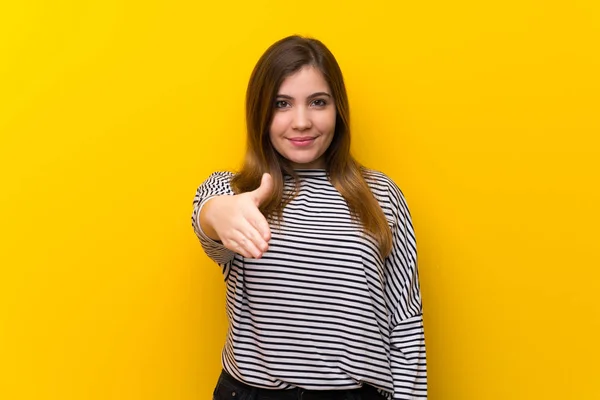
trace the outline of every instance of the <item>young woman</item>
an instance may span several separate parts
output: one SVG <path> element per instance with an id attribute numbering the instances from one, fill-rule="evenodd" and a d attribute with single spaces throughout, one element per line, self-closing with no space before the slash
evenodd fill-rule
<path id="1" fill-rule="evenodd" d="M 223 371 L 214 392 L 214 399 L 262 400 L 269 399 L 422 399 L 427 397 L 426 362 L 415 238 L 408 208 L 401 191 L 387 175 L 360 166 L 350 153 L 349 105 L 341 71 L 332 53 L 319 40 L 293 36 L 277 41 L 260 58 L 250 78 L 246 99 L 247 151 L 243 167 L 238 173 L 214 172 L 197 190 L 192 218 L 193 227 L 206 253 L 223 269 L 226 285 L 226 305 L 229 329 L 222 355 Z"/>

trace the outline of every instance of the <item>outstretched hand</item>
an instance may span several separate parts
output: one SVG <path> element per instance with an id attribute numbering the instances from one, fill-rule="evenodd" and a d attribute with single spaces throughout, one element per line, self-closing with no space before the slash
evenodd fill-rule
<path id="1" fill-rule="evenodd" d="M 247 258 L 260 258 L 267 249 L 271 234 L 268 222 L 259 209 L 260 205 L 264 203 L 270 196 L 273 190 L 273 181 L 270 174 L 264 173 L 260 185 L 256 190 L 232 196 L 220 196 L 210 200 L 206 205 L 210 205 L 210 211 L 207 215 L 207 220 L 225 247 Z"/>

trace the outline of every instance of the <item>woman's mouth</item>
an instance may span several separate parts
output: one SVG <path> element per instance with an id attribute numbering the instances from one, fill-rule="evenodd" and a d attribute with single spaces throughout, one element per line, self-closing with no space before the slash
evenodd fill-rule
<path id="1" fill-rule="evenodd" d="M 317 137 L 299 137 L 295 138 L 290 138 L 289 141 L 295 146 L 300 147 L 304 147 L 308 146 L 314 142 L 316 138 Z"/>

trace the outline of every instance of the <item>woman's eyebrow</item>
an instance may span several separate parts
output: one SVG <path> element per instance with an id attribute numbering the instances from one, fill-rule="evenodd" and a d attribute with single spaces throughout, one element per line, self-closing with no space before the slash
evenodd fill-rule
<path id="1" fill-rule="evenodd" d="M 326 96 L 331 98 L 331 96 L 329 93 L 325 92 L 316 92 L 306 97 L 309 99 L 316 98 L 314 97 Z M 275 97 L 288 100 L 293 100 L 295 99 L 291 96 L 283 94 L 279 94 Z"/>

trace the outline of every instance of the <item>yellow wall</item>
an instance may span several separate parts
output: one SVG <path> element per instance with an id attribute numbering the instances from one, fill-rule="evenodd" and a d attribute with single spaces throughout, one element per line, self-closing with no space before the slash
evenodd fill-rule
<path id="1" fill-rule="evenodd" d="M 430 400 L 600 399 L 599 224 L 600 4 L 596 1 L 440 1 L 296 2 L 108 1 L 5 2 L 0 8 L 0 225 L 0 399 L 208 399 L 220 368 L 220 352 L 226 325 L 220 273 L 202 253 L 190 226 L 191 202 L 197 185 L 213 170 L 238 167 L 244 142 L 243 100 L 249 72 L 263 50 L 275 40 L 294 32 L 319 37 L 335 52 L 347 79 L 353 115 L 354 152 L 366 165 L 388 172 L 404 190 L 411 207 L 418 236 L 430 375 Z"/>

